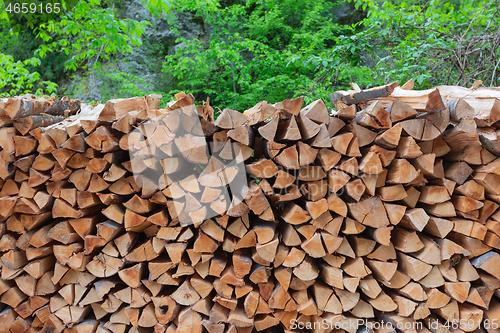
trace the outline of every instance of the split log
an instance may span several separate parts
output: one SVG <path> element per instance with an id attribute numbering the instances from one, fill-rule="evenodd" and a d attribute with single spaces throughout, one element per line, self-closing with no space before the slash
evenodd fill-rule
<path id="1" fill-rule="evenodd" d="M 104 108 L 100 114 L 99 119 L 105 121 L 112 121 L 116 120 L 131 111 L 137 111 L 154 110 L 158 109 L 162 96 L 160 95 L 153 94 L 148 96 L 125 99 L 116 99 L 108 101 L 105 105 Z"/>
<path id="2" fill-rule="evenodd" d="M 80 109 L 80 101 L 76 100 L 69 100 L 69 98 L 65 97 L 61 99 L 51 98 L 37 98 L 33 95 L 26 95 L 18 98 L 9 98 L 2 102 L 1 108 L 10 118 L 14 120 L 42 113 L 51 115 L 60 116 L 64 115 L 64 110 L 69 110 L 72 115 Z"/>

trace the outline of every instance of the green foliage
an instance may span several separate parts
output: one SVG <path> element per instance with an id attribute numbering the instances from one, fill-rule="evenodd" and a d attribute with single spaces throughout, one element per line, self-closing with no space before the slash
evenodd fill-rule
<path id="1" fill-rule="evenodd" d="M 0 96 L 17 95 L 32 92 L 36 92 L 37 95 L 50 94 L 55 92 L 57 85 L 51 82 L 41 80 L 40 76 L 38 72 L 30 72 L 27 68 L 27 66 L 35 66 L 39 65 L 40 60 L 36 58 L 32 58 L 24 61 L 14 61 L 13 57 L 2 53 L 0 53 Z"/>
<path id="2" fill-rule="evenodd" d="M 170 2 L 167 0 L 147 0 L 143 1 L 143 3 L 150 12 L 156 17 L 160 17 L 165 14 L 166 14 L 169 19 L 173 18 L 170 11 L 172 6 Z"/>
<path id="3" fill-rule="evenodd" d="M 331 14 L 335 4 L 329 1 L 289 0 L 278 1 L 247 0 L 209 11 L 198 8 L 198 12 L 213 29 L 207 42 L 196 40 L 180 40 L 182 45 L 174 55 L 168 55 L 163 70 L 174 77 L 174 88 L 193 92 L 198 98 L 209 96 L 216 105 L 243 110 L 263 99 L 273 102 L 303 94 L 308 102 L 318 97 L 325 97 L 333 90 L 348 88 L 351 81 L 367 88 L 397 80 L 403 83 L 412 78 L 420 88 L 443 84 L 471 85 L 477 79 L 489 79 L 489 85 L 499 85 L 500 39 L 498 32 L 500 26 L 499 3 L 482 0 L 456 0 L 452 2 L 433 0 L 427 2 L 398 0 L 393 1 L 355 0 L 355 9 L 367 11 L 365 18 L 348 26 L 332 23 Z"/>
<path id="4" fill-rule="evenodd" d="M 9 16 L 7 11 L 6 10 L 5 5 L 3 0 L 0 0 L 0 21 L 7 21 L 9 20 Z"/>
<path id="5" fill-rule="evenodd" d="M 123 98 L 131 96 L 136 96 L 145 95 L 151 90 L 151 86 L 146 83 L 145 79 L 128 73 L 122 72 L 109 72 L 105 74 L 106 78 L 113 82 L 114 86 L 108 86 L 108 90 L 105 98 L 109 96 L 109 98 Z"/>
<path id="6" fill-rule="evenodd" d="M 79 0 L 74 7 L 64 13 L 59 20 L 50 20 L 33 27 L 37 37 L 45 41 L 34 54 L 43 58 L 51 52 L 63 52 L 67 55 L 71 55 L 66 64 L 66 69 L 75 70 L 80 67 L 85 68 L 99 67 L 101 58 L 109 60 L 111 55 L 132 53 L 133 47 L 141 45 L 140 38 L 149 22 L 145 21 L 140 22 L 129 19 L 120 19 L 116 18 L 111 8 L 101 8 L 99 0 L 93 0 L 87 1 Z"/>
<path id="7" fill-rule="evenodd" d="M 280 1 L 246 0 L 208 11 L 198 8 L 198 12 L 213 29 L 208 41 L 195 40 L 179 40 L 182 44 L 175 54 L 167 56 L 163 71 L 175 79 L 173 89 L 193 92 L 198 98 L 209 96 L 216 105 L 243 110 L 263 99 L 273 102 L 303 94 L 309 102 L 318 97 L 325 97 L 333 90 L 348 88 L 350 82 L 356 82 L 363 87 L 371 87 L 397 80 L 403 83 L 413 78 L 417 86 L 422 88 L 441 84 L 471 85 L 475 80 L 489 78 L 489 85 L 498 85 L 500 55 L 498 30 L 500 26 L 499 2 L 457 0 L 452 3 L 440 0 L 379 2 L 371 0 L 356 0 L 354 8 L 368 12 L 365 18 L 349 26 L 332 23 L 331 13 L 335 4 L 329 1 L 289 0 Z M 189 2 L 189 9 L 196 8 Z"/>
<path id="8" fill-rule="evenodd" d="M 294 56 L 303 59 L 308 56 L 323 51 L 334 43 L 333 37 L 345 28 L 340 25 L 332 22 L 330 12 L 335 6 L 335 2 L 324 0 L 285 0 L 281 1 L 248 0 L 237 2 L 224 8 L 212 3 L 206 11 L 204 7 L 198 8 L 198 13 L 212 29 L 208 41 L 179 39 L 181 45 L 173 55 L 167 55 L 163 71 L 174 79 L 171 89 L 189 91 L 199 99 L 209 97 L 214 104 L 222 108 L 227 107 L 243 111 L 261 100 L 266 100 L 272 103 L 304 93 L 311 97 L 328 96 L 325 87 L 316 87 L 314 80 L 315 65 L 304 65 L 299 61 L 290 61 Z M 181 8 L 195 8 L 192 2 L 182 3 L 176 4 Z"/>
<path id="9" fill-rule="evenodd" d="M 196 22 L 201 22 L 207 34 L 191 39 L 178 38 L 174 53 L 168 41 L 142 40 L 148 22 L 123 18 L 120 10 L 128 0 L 63 0 L 60 13 L 31 13 L 7 15 L 4 0 L 0 1 L 0 93 L 22 93 L 30 91 L 53 93 L 56 85 L 50 82 L 60 82 L 72 72 L 83 78 L 98 77 L 102 97 L 107 98 L 146 94 L 161 89 L 166 96 L 179 91 L 192 92 L 199 101 L 210 97 L 212 104 L 222 109 L 227 107 L 243 111 L 263 99 L 272 103 L 303 94 L 308 102 L 320 97 L 325 98 L 334 90 L 349 88 L 350 81 L 367 88 L 397 80 L 402 83 L 413 77 L 418 89 L 441 84 L 469 85 L 480 78 L 488 85 L 499 85 L 500 63 L 500 28 L 499 1 L 473 0 L 395 0 L 382 2 L 371 0 L 191 0 L 142 0 L 154 17 L 166 17 L 176 32 L 177 22 L 174 12 L 187 11 L 194 14 Z M 152 62 L 140 65 L 152 72 L 163 71 L 163 77 L 144 80 L 138 71 L 120 70 L 119 59 L 128 56 L 141 45 L 148 50 L 142 52 Z M 82 79 L 78 94 L 90 91 L 89 83 Z M 42 0 L 26 0 L 30 3 L 40 4 Z"/>
<path id="10" fill-rule="evenodd" d="M 389 4 L 379 7 L 370 2 L 371 11 L 366 25 L 368 31 L 384 31 L 379 44 L 387 49 L 387 55 L 378 61 L 377 65 L 378 73 L 383 73 L 385 82 L 388 76 L 392 76 L 403 81 L 413 76 L 417 83 L 426 86 L 441 84 L 471 85 L 476 79 L 482 79 L 491 78 L 490 85 L 498 85 L 498 77 L 495 68 L 500 58 L 500 51 L 498 47 L 500 40 L 498 32 L 500 26 L 499 3 L 495 1 L 477 1 L 469 0 L 455 5 L 435 0 L 431 0 L 423 6 L 404 4 L 397 6 Z"/>
<path id="11" fill-rule="evenodd" d="M 36 36 L 29 30 L 23 30 L 16 34 L 9 33 L 10 27 L 0 21 L 0 49 L 0 53 L 8 54 L 12 56 L 15 61 L 22 61 L 33 58 L 34 50 L 39 49 L 37 48 L 44 42 L 34 37 Z M 57 82 L 60 78 L 64 76 L 65 68 L 64 64 L 68 58 L 64 53 L 55 53 L 48 57 L 40 59 L 40 65 L 36 66 L 29 65 L 26 67 L 30 72 L 37 71 L 40 73 L 41 80 L 48 81 Z"/>
<path id="12" fill-rule="evenodd" d="M 366 9 L 368 14 L 366 18 L 351 27 L 352 34 L 347 36 L 339 36 L 334 47 L 328 52 L 310 57 L 304 64 L 313 61 L 318 64 L 318 76 L 331 80 L 335 88 L 344 85 L 338 67 L 342 64 L 363 69 L 365 79 L 357 82 L 360 86 L 369 87 L 397 80 L 403 83 L 413 78 L 417 86 L 422 88 L 444 84 L 470 85 L 477 79 L 489 80 L 488 85 L 499 85 L 498 63 L 500 59 L 499 38 L 498 31 L 500 27 L 499 2 L 465 0 L 452 3 L 438 0 L 431 0 L 426 3 L 401 1 L 380 3 L 370 0 L 357 0 L 356 7 Z"/>
<path id="13" fill-rule="evenodd" d="M 33 53 L 22 58 L 29 59 L 22 67 L 19 61 L 16 66 L 9 66 L 13 76 L 4 86 L 12 86 L 11 93 L 19 91 L 19 85 L 26 84 L 26 89 L 31 89 L 33 82 L 40 81 L 40 74 L 33 71 L 30 75 L 31 80 L 21 79 L 26 77 L 26 72 L 33 69 L 25 66 L 35 67 L 41 64 L 40 59 L 51 59 L 64 60 L 65 70 L 92 69 L 100 67 L 102 59 L 110 60 L 113 55 L 120 54 L 129 54 L 133 53 L 133 48 L 141 45 L 141 37 L 148 22 L 117 18 L 112 8 L 107 7 L 98 0 L 87 1 L 83 0 L 62 1 L 61 11 L 52 11 L 55 7 L 50 2 L 28 1 L 26 12 L 12 13 L 8 16 L 6 8 L 13 8 L 12 5 L 0 0 L 0 22 L 3 27 L 6 23 L 10 26 L 10 37 L 28 33 L 34 36 L 38 42 L 35 48 L 25 48 Z M 154 0 L 154 5 L 158 14 L 168 8 L 166 0 Z M 46 71 L 45 76 L 55 76 L 50 71 Z M 44 13 L 38 11 L 38 5 L 42 5 Z M 51 13 L 46 12 L 49 5 Z M 58 66 L 51 66 L 49 61 L 49 69 Z M 56 87 L 51 82 L 50 87 Z M 3 28 L 2 35 L 6 35 Z M 34 11 L 30 11 L 33 5 Z M 43 81 L 46 85 L 50 83 Z"/>
<path id="14" fill-rule="evenodd" d="M 70 90 L 66 91 L 66 94 L 71 95 L 91 95 L 91 89 L 98 88 L 103 102 L 109 99 L 118 98 L 126 98 L 132 96 L 137 96 L 146 95 L 152 93 L 161 93 L 155 91 L 151 84 L 148 84 L 144 78 L 125 71 L 120 71 L 118 68 L 117 63 L 113 62 L 104 63 L 101 68 L 97 68 L 88 74 L 79 78 L 78 83 Z M 99 82 L 99 87 L 91 86 L 95 82 Z M 88 77 L 92 75 L 92 79 Z"/>

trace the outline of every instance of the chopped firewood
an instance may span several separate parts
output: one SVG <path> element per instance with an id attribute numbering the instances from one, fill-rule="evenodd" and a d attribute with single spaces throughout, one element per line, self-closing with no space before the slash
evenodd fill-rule
<path id="1" fill-rule="evenodd" d="M 368 105 L 368 107 L 361 112 L 358 112 L 356 116 L 353 120 L 354 122 L 358 122 L 360 125 L 377 129 L 389 129 L 392 125 L 388 111 L 384 109 L 381 102 L 377 101 L 372 103 Z"/>
<path id="2" fill-rule="evenodd" d="M 363 101 L 376 98 L 385 97 L 391 94 L 397 86 L 397 82 L 394 82 L 388 85 L 387 85 L 359 91 L 338 91 L 330 95 L 330 100 L 333 105 L 336 100 L 340 100 L 345 103 L 352 104 Z"/>
<path id="3" fill-rule="evenodd" d="M 125 99 L 116 99 L 108 101 L 105 105 L 103 110 L 100 112 L 99 119 L 105 121 L 113 121 L 118 119 L 130 111 L 134 111 L 153 110 L 158 109 L 162 96 L 153 94 L 148 96 Z"/>
<path id="4" fill-rule="evenodd" d="M 263 122 L 270 117 L 272 117 L 276 111 L 276 108 L 264 101 L 258 103 L 253 107 L 245 111 L 244 113 L 248 118 L 247 123 L 250 125 L 255 125 L 259 123 Z"/>
<path id="5" fill-rule="evenodd" d="M 464 320 L 471 325 L 460 330 L 470 332 L 500 316 L 500 305 L 496 300 L 500 287 L 500 204 L 500 142 L 494 122 L 499 119 L 498 94 L 495 90 L 441 87 L 422 91 L 414 90 L 411 80 L 401 88 L 394 84 L 365 90 L 352 83 L 353 91 L 333 93 L 334 116 L 321 98 L 304 107 L 302 97 L 271 104 L 263 101 L 243 113 L 225 108 L 214 122 L 214 108 L 207 102 L 195 104 L 194 95 L 179 92 L 166 108 L 158 110 L 160 97 L 155 95 L 110 101 L 93 108 L 83 103 L 79 114 L 41 112 L 56 100 L 28 97 L 0 99 L 0 122 L 4 123 L 0 137 L 0 266 L 0 331 L 109 332 L 208 332 L 292 331 L 292 320 L 302 323 L 375 321 L 386 320 L 394 325 L 424 323 L 424 332 L 442 329 L 431 325 L 433 321 Z"/>
<path id="6" fill-rule="evenodd" d="M 14 125 L 19 132 L 23 135 L 25 135 L 30 131 L 36 128 L 49 126 L 50 125 L 63 121 L 64 118 L 55 116 L 51 116 L 47 115 L 48 116 L 29 116 L 22 118 L 20 118 L 14 121 Z"/>

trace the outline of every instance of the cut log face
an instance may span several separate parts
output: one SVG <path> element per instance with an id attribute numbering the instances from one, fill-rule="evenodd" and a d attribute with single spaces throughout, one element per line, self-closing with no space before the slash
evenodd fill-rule
<path id="1" fill-rule="evenodd" d="M 252 108 L 245 111 L 244 114 L 248 117 L 247 124 L 251 126 L 258 124 L 263 122 L 274 115 L 276 111 L 276 108 L 264 101 L 258 103 Z"/>
<path id="2" fill-rule="evenodd" d="M 289 114 L 292 115 L 297 116 L 301 110 L 303 106 L 304 101 L 304 97 L 298 97 L 291 100 L 285 100 L 281 102 L 275 104 L 276 109 L 284 111 Z"/>
<path id="3" fill-rule="evenodd" d="M 366 320 L 371 325 L 383 320 L 402 330 L 403 325 L 422 323 L 427 327 L 415 330 L 443 331 L 446 321 L 467 321 L 460 331 L 473 332 L 500 318 L 500 211 L 500 141 L 496 123 L 500 118 L 498 90 L 441 87 L 417 92 L 411 81 L 398 88 L 397 83 L 365 90 L 352 83 L 353 91 L 332 94 L 333 113 L 321 98 L 305 106 L 303 96 L 271 105 L 262 101 L 243 113 L 225 108 L 214 121 L 214 108 L 208 102 L 196 103 L 192 94 L 180 93 L 161 110 L 158 95 L 115 100 L 93 107 L 84 104 L 73 107 L 70 101 L 28 96 L 0 99 L 0 332 L 215 332 L 290 331 L 318 329 L 306 326 L 326 321 L 341 324 Z"/>
<path id="4" fill-rule="evenodd" d="M 390 224 L 387 216 L 386 211 L 381 201 L 376 197 L 372 197 L 357 203 L 349 204 L 349 208 L 351 213 L 356 220 L 361 223 L 365 225 L 370 226 L 375 228 L 388 226 Z"/>

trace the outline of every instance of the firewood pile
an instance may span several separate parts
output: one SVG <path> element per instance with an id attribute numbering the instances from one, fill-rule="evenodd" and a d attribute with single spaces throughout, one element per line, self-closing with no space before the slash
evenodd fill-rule
<path id="1" fill-rule="evenodd" d="M 178 93 L 166 108 L 160 108 L 160 95 L 111 100 L 95 106 L 74 101 L 37 98 L 26 96 L 0 99 L 0 252 L 0 332 L 71 332 L 82 333 L 191 332 L 229 333 L 264 332 L 392 332 L 498 332 L 500 321 L 500 150 L 496 124 L 500 118 L 500 91 L 493 88 L 470 89 L 444 86 L 417 92 L 410 81 L 401 87 L 396 83 L 363 91 L 353 83 L 353 90 L 334 92 L 329 99 L 337 111 L 330 111 L 322 98 L 305 106 L 303 97 L 272 104 L 263 101 L 243 113 L 225 108 L 216 118 L 209 101 L 196 105 L 192 94 Z M 377 327 L 382 321 L 390 326 Z"/>

